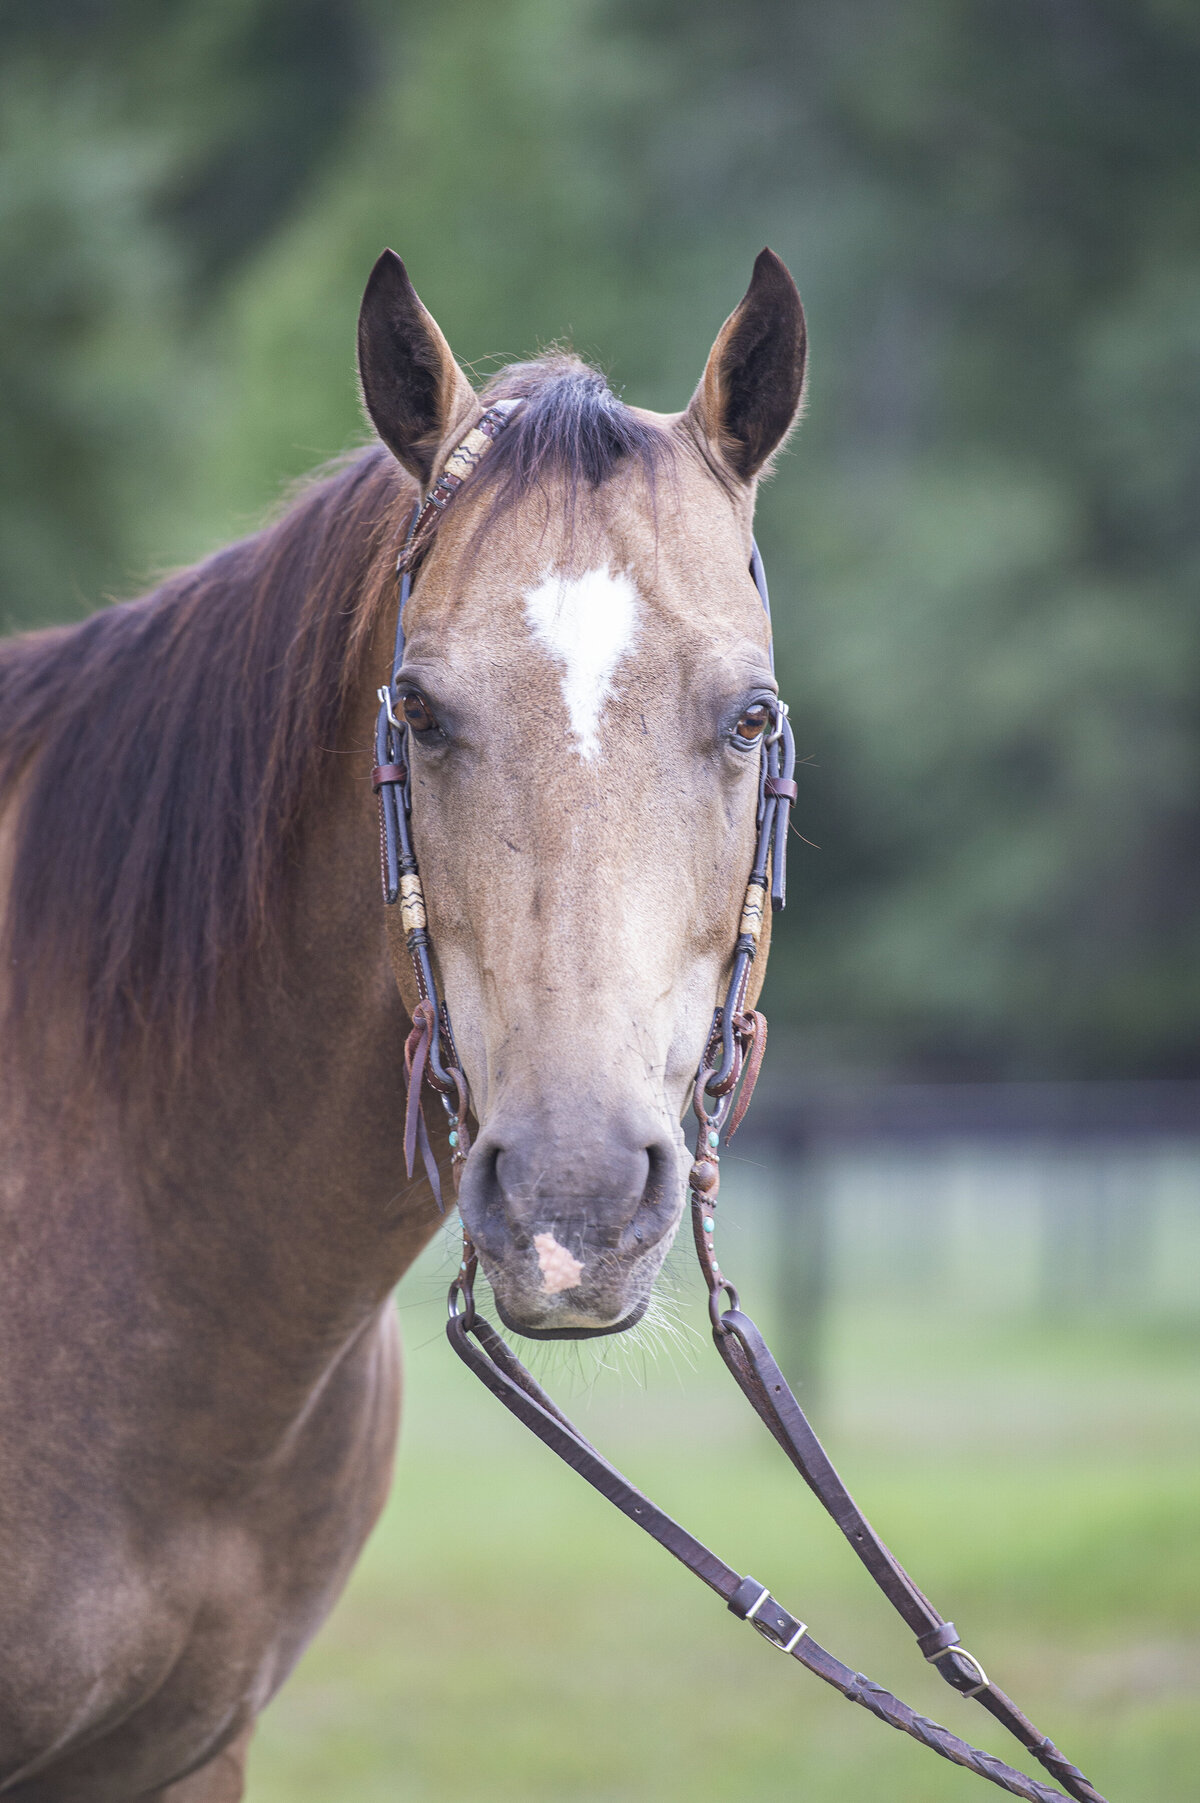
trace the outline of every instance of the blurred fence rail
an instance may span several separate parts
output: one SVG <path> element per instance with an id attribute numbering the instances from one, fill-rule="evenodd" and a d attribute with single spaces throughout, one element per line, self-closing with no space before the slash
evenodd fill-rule
<path id="1" fill-rule="evenodd" d="M 773 1282 L 784 1358 L 812 1395 L 817 1387 L 828 1302 L 843 1295 L 914 1300 L 971 1311 L 1032 1311 L 1175 1317 L 1200 1313 L 1200 1084 L 1190 1082 L 957 1084 L 951 1085 L 786 1084 L 777 1070 L 757 1097 L 735 1148 L 742 1162 L 729 1174 L 739 1189 L 766 1189 L 773 1206 L 759 1215 Z"/>

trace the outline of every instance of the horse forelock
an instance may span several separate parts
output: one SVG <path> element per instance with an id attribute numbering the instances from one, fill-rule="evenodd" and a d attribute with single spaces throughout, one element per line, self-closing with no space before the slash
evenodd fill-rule
<path id="1" fill-rule="evenodd" d="M 484 472 L 484 481 L 494 484 L 502 504 L 514 504 L 548 476 L 559 478 L 569 501 L 580 488 L 598 488 L 622 463 L 633 462 L 653 482 L 657 467 L 670 452 L 670 439 L 661 429 L 626 405 L 611 391 L 603 374 L 569 351 L 554 351 L 537 360 L 506 367 L 487 384 L 480 399 L 486 407 L 501 399 L 522 399 L 523 404 L 498 442 Z"/>
<path id="2" fill-rule="evenodd" d="M 660 472 L 673 466 L 678 442 L 660 423 L 626 405 L 611 390 L 603 374 L 571 352 L 557 349 L 536 360 L 508 365 L 489 380 L 478 397 L 483 410 L 502 400 L 521 400 L 521 405 L 460 493 L 473 514 L 475 550 L 481 536 L 536 496 L 570 528 L 582 501 L 616 475 L 637 477 L 653 500 Z M 415 554 L 425 555 L 437 535 L 440 522 L 436 517 L 428 534 L 423 532 Z M 455 511 L 456 495 L 446 512 Z"/>

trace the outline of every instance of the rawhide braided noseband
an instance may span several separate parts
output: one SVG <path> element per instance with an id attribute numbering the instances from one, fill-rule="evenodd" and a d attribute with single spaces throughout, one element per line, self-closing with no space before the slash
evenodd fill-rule
<path id="1" fill-rule="evenodd" d="M 790 807 L 796 798 L 795 747 L 785 705 L 777 702 L 762 746 L 755 850 L 724 1003 L 715 1011 L 692 1093 L 698 1127 L 689 1187 L 694 1242 L 708 1289 L 714 1342 L 740 1388 L 913 1634 L 919 1649 L 952 1688 L 978 1701 L 1065 1790 L 1053 1789 L 962 1740 L 831 1655 L 756 1579 L 738 1573 L 625 1479 L 578 1431 L 476 1309 L 473 1289 L 478 1257 L 464 1225 L 462 1263 L 449 1291 L 447 1336 L 457 1354 L 504 1405 L 573 1469 L 725 1600 L 729 1609 L 776 1647 L 894 1728 L 1028 1803 L 1105 1803 L 1100 1793 L 993 1683 L 875 1532 L 846 1489 L 753 1322 L 741 1309 L 737 1291 L 719 1269 L 714 1246 L 721 1141 L 728 1145 L 746 1110 L 765 1050 L 766 1018 L 744 1006 L 769 892 L 774 910 L 784 907 L 786 842 Z M 420 996 L 407 1049 L 406 1163 L 411 1176 L 418 1144 L 440 1205 L 440 1187 L 420 1108 L 421 1081 L 428 1081 L 448 1111 L 455 1186 L 468 1150 L 466 1083 L 455 1052 L 448 1014 L 435 989 L 422 891 L 412 846 L 405 724 L 395 714 L 395 681 L 403 660 L 403 614 L 422 537 L 522 403 L 497 402 L 451 457 L 429 496 L 416 510 L 398 564 L 400 595 L 392 682 L 381 690 L 374 782 L 379 798 L 384 899 L 399 902 Z M 761 557 L 755 544 L 750 569 L 769 619 L 769 600 Z"/>

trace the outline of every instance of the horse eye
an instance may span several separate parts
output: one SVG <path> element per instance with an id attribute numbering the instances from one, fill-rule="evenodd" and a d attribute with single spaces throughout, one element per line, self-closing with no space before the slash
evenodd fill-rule
<path id="1" fill-rule="evenodd" d="M 753 744 L 760 740 L 770 725 L 772 716 L 769 706 L 763 702 L 758 702 L 747 708 L 738 721 L 735 728 L 735 736 L 744 743 Z"/>
<path id="2" fill-rule="evenodd" d="M 437 728 L 437 721 L 429 705 L 422 695 L 411 692 L 401 696 L 401 708 L 405 722 L 416 734 L 431 732 Z"/>

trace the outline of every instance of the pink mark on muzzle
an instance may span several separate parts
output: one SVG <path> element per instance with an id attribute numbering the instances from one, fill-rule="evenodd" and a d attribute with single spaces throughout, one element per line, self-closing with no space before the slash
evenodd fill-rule
<path id="1" fill-rule="evenodd" d="M 549 1232 L 543 1232 L 535 1235 L 532 1241 L 537 1253 L 541 1276 L 541 1287 L 546 1294 L 555 1294 L 576 1287 L 583 1273 L 583 1264 L 578 1260 Z"/>

